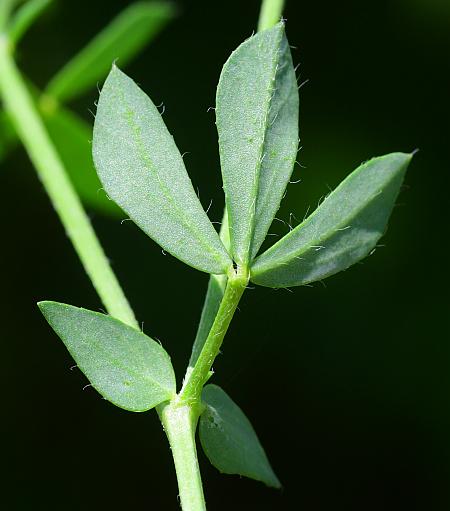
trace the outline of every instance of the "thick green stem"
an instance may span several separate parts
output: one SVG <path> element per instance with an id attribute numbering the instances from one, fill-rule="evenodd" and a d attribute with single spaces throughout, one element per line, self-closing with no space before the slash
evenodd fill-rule
<path id="1" fill-rule="evenodd" d="M 258 31 L 261 31 L 270 28 L 276 24 L 281 18 L 284 5 L 284 0 L 263 0 L 261 8 L 259 20 L 258 25 Z"/>
<path id="2" fill-rule="evenodd" d="M 196 448 L 195 435 L 198 419 L 201 412 L 199 408 L 174 401 L 158 410 L 159 415 L 169 441 L 175 466 L 179 490 L 179 494 L 183 511 L 205 511 L 206 507 L 203 493 L 201 477 L 198 462 Z"/>
<path id="3" fill-rule="evenodd" d="M 125 296 L 75 191 L 67 175 L 60 158 L 51 141 L 9 50 L 9 40 L 0 34 L 0 91 L 5 107 L 30 158 L 34 165 L 56 211 L 85 269 L 108 312 L 113 316 L 138 329 L 138 324 Z"/>

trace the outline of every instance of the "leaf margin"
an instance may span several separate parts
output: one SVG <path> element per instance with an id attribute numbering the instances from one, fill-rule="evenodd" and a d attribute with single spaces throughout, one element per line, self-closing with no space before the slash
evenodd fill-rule
<path id="1" fill-rule="evenodd" d="M 171 362 L 171 358 L 161 345 L 153 339 L 142 332 L 128 325 L 115 317 L 72 305 L 49 300 L 45 300 L 37 303 L 39 309 L 47 322 L 54 332 L 60 339 L 71 356 L 77 364 L 77 366 L 88 380 L 90 384 L 103 398 L 119 408 L 127 411 L 138 412 L 145 412 L 153 408 L 164 402 L 172 399 L 176 394 L 176 382 L 174 370 Z M 127 331 L 134 335 L 151 342 L 152 348 L 156 348 L 165 359 L 169 371 L 168 375 L 170 382 L 171 388 L 165 388 L 159 383 L 156 384 L 165 392 L 163 398 L 159 401 L 144 407 L 128 407 L 105 395 L 105 393 L 96 382 L 93 382 L 88 374 L 91 370 L 85 368 L 85 364 L 76 360 L 79 358 L 74 349 L 72 343 L 68 344 L 54 325 L 55 322 L 50 319 L 51 309 L 67 310 L 66 311 L 86 313 L 92 317 L 97 318 L 101 317 L 103 321 L 113 322 L 124 331 Z M 124 361 L 121 365 L 125 365 Z"/>
<path id="2" fill-rule="evenodd" d="M 320 215 L 321 209 L 329 198 L 333 195 L 342 192 L 342 188 L 348 185 L 354 177 L 363 172 L 371 164 L 375 162 L 380 162 L 389 158 L 404 158 L 400 166 L 400 182 L 397 191 L 394 195 L 394 201 L 400 190 L 401 184 L 409 164 L 416 151 L 409 153 L 395 152 L 372 158 L 366 161 L 345 177 L 339 184 L 315 210 L 301 223 L 254 260 L 250 269 L 250 280 L 254 283 L 265 287 L 278 288 L 292 287 L 303 285 L 326 278 L 346 269 L 360 260 L 365 258 L 374 247 L 374 245 L 363 255 L 358 258 L 344 268 L 326 274 L 322 277 L 297 283 L 289 283 L 283 282 L 269 284 L 267 277 L 271 272 L 275 273 L 277 269 L 285 265 L 289 265 L 294 259 L 298 259 L 302 251 L 298 252 L 294 251 L 288 252 L 285 259 L 281 257 L 277 260 L 270 262 L 270 259 L 276 251 L 283 248 L 283 243 L 286 243 L 297 234 L 299 234 L 299 245 L 301 245 L 301 234 L 302 229 L 315 219 L 316 215 Z M 393 207 L 393 204 L 387 214 L 384 224 L 384 229 L 376 239 L 375 244 L 385 233 Z M 388 185 L 399 175 L 395 174 L 387 181 Z M 367 201 L 356 211 L 361 211 L 371 201 Z M 371 200 L 377 197 L 383 191 L 379 191 L 372 196 Z M 329 230 L 328 232 L 319 239 L 325 239 L 329 234 Z M 310 248 L 314 248 L 314 246 L 306 247 L 305 252 Z M 325 248 L 319 246 L 316 248 Z"/>

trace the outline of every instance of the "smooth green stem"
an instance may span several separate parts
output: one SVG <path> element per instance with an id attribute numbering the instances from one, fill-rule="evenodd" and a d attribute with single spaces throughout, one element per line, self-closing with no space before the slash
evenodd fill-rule
<path id="1" fill-rule="evenodd" d="M 183 387 L 180 393 L 181 400 L 187 403 L 191 402 L 196 403 L 201 400 L 201 392 L 204 384 L 208 380 L 213 363 L 220 350 L 222 343 L 234 314 L 244 291 L 248 283 L 249 274 L 246 268 L 238 268 L 236 272 L 233 269 L 232 272 L 228 277 L 224 295 L 215 319 L 213 323 L 206 340 L 194 366 L 186 375 Z"/>
<path id="2" fill-rule="evenodd" d="M 258 31 L 261 31 L 270 28 L 276 24 L 280 19 L 282 15 L 282 11 L 284 6 L 284 0 L 263 0 L 261 8 L 259 20 L 258 25 Z"/>
<path id="3" fill-rule="evenodd" d="M 206 509 L 196 448 L 195 435 L 198 419 L 201 412 L 200 407 L 195 407 L 174 401 L 157 410 L 169 441 L 171 448 L 178 482 L 179 494 L 183 511 L 205 511 Z"/>
<path id="4" fill-rule="evenodd" d="M 8 39 L 0 34 L 0 91 L 5 107 L 30 158 L 70 239 L 105 307 L 110 314 L 131 326 L 138 328 L 138 324 L 118 281 L 111 268 L 108 260 L 97 238 L 89 220 L 73 187 L 67 176 L 64 166 L 50 139 L 10 52 Z"/>

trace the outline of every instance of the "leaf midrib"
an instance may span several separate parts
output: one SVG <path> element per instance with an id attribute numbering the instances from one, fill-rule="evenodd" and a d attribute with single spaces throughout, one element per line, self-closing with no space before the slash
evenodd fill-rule
<path id="1" fill-rule="evenodd" d="M 271 195 L 270 191 L 273 187 L 273 183 L 276 181 L 277 173 L 275 172 L 271 172 L 271 176 L 269 179 L 269 183 L 266 189 L 267 190 L 262 199 L 259 203 L 260 207 L 259 206 L 260 211 L 264 211 Z M 285 105 L 290 98 L 290 93 L 282 100 L 281 106 Z M 255 217 L 262 218 L 262 213 L 258 216 L 256 215 L 256 211 L 258 203 L 258 200 L 255 207 Z M 252 253 L 253 249 L 254 236 L 255 232 L 253 232 L 252 241 Z M 258 185 L 258 196 L 261 197 L 259 187 Z M 256 253 L 252 258 L 253 261 L 256 257 Z M 279 204 L 281 204 L 282 197 L 281 196 Z M 256 227 L 256 220 L 255 222 L 255 229 Z M 286 186 L 287 189 L 287 183 Z M 292 175 L 292 170 L 291 173 Z"/>
<path id="2" fill-rule="evenodd" d="M 171 195 L 170 190 L 163 181 L 158 170 L 145 150 L 142 138 L 141 129 L 134 121 L 134 112 L 127 100 L 124 92 L 121 87 L 117 87 L 121 94 L 121 98 L 126 106 L 127 110 L 133 116 L 126 116 L 126 120 L 136 137 L 136 146 L 140 157 L 144 165 L 148 172 L 154 172 L 161 189 L 163 195 L 173 207 L 176 214 L 175 216 L 200 243 L 221 267 L 223 262 L 217 257 L 217 252 L 213 250 L 207 240 L 204 240 L 203 233 L 187 222 L 184 213 L 179 207 Z M 103 124 L 109 132 L 113 132 L 107 124 Z M 133 147 L 131 142 L 125 139 L 127 144 Z M 226 268 L 223 268 L 223 272 L 226 273 Z"/>
<path id="3" fill-rule="evenodd" d="M 251 193 L 253 200 L 250 208 L 250 228 L 245 239 L 245 264 L 252 260 L 251 253 L 255 230 L 255 222 L 257 202 L 259 187 L 260 172 L 262 165 L 262 159 L 266 142 L 268 127 L 268 121 L 270 109 L 270 105 L 275 94 L 275 91 L 272 86 L 276 80 L 277 70 L 277 63 L 280 61 L 278 55 L 281 41 L 285 30 L 283 28 L 279 30 L 278 39 L 276 43 L 277 50 L 275 53 L 276 57 L 272 61 L 271 79 L 267 94 L 268 98 L 265 102 L 265 111 L 263 123 L 263 128 L 264 132 L 258 152 L 258 156 L 255 169 L 255 177 Z M 273 89 L 273 94 L 270 93 Z"/>

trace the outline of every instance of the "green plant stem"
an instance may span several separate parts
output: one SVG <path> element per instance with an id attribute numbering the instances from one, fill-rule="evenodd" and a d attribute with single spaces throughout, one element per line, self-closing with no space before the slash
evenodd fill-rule
<path id="1" fill-rule="evenodd" d="M 105 307 L 110 314 L 131 326 L 138 328 L 138 324 L 123 292 L 76 193 L 67 175 L 64 167 L 48 135 L 9 49 L 9 42 L 6 36 L 0 34 L 0 91 L 6 108 L 12 120 L 16 130 L 32 161 L 56 211 L 59 216 L 74 247 Z"/>
<path id="2" fill-rule="evenodd" d="M 248 282 L 248 269 L 239 268 L 227 276 L 220 276 L 219 280 L 212 274 L 210 281 L 200 324 L 182 389 L 176 399 L 158 411 L 171 447 L 176 470 L 180 496 L 183 511 L 202 511 L 206 510 L 196 450 L 195 432 L 198 419 L 202 411 L 201 395 L 203 387 L 210 376 L 210 372 L 214 361 L 217 356 L 231 321 Z M 258 27 L 258 31 L 269 28 L 280 20 L 284 4 L 284 0 L 263 0 Z M 219 236 L 227 249 L 230 245 L 226 207 Z M 213 321 L 208 316 L 218 310 Z M 217 303 L 222 295 L 220 304 L 217 308 Z M 206 333 L 210 323 L 211 327 L 207 335 Z M 217 288 L 214 293 L 212 288 Z"/>
<path id="3" fill-rule="evenodd" d="M 190 403 L 198 403 L 201 399 L 201 392 L 204 384 L 208 380 L 213 363 L 220 350 L 224 338 L 243 293 L 247 285 L 249 276 L 246 268 L 238 268 L 236 272 L 233 269 L 232 272 L 228 277 L 224 295 L 220 304 L 217 314 L 201 351 L 194 366 L 186 375 L 184 384 L 179 396 L 183 402 Z"/>
<path id="4" fill-rule="evenodd" d="M 195 434 L 198 419 L 203 409 L 201 401 L 201 394 L 203 386 L 209 377 L 212 365 L 219 351 L 229 325 L 248 282 L 248 274 L 246 270 L 238 269 L 229 275 L 224 295 L 212 327 L 193 368 L 189 368 L 185 378 L 184 386 L 178 396 L 171 402 L 158 410 L 159 415 L 171 447 L 176 471 L 180 497 L 183 511 L 202 511 L 206 509 L 204 499 L 201 478 L 196 451 Z"/>
<path id="5" fill-rule="evenodd" d="M 206 510 L 201 477 L 199 468 L 196 448 L 195 435 L 198 419 L 201 413 L 200 407 L 194 407 L 189 405 L 181 404 L 174 400 L 173 402 L 157 409 L 170 444 L 176 472 L 179 490 L 179 494 L 183 511 L 202 511 Z"/>
<path id="6" fill-rule="evenodd" d="M 194 340 L 187 372 L 191 372 L 203 347 L 218 311 L 226 288 L 227 280 L 227 275 L 223 274 L 217 275 L 211 274 L 209 279 L 207 291 L 201 316 L 195 340 Z M 221 225 L 220 234 L 220 238 L 225 248 L 229 251 L 230 247 L 229 228 L 227 210 L 225 209 Z"/>
<path id="7" fill-rule="evenodd" d="M 258 31 L 261 31 L 270 28 L 276 24 L 281 18 L 284 5 L 284 0 L 263 0 L 260 12 L 260 15 L 258 25 Z"/>

